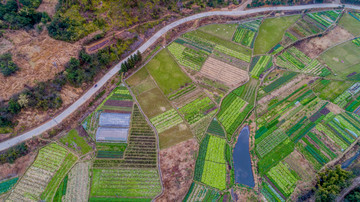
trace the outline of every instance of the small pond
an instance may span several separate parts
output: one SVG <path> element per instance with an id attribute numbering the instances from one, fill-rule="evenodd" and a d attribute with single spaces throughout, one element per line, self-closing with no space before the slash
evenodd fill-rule
<path id="1" fill-rule="evenodd" d="M 235 177 L 235 183 L 242 184 L 246 185 L 250 187 L 254 187 L 255 186 L 250 156 L 249 149 L 249 127 L 245 126 L 241 131 L 239 135 L 238 140 L 235 146 L 233 154 L 234 167 Z"/>

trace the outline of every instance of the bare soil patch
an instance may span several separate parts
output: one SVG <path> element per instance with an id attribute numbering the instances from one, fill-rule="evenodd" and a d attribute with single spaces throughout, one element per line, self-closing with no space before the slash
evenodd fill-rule
<path id="1" fill-rule="evenodd" d="M 354 37 L 353 35 L 346 30 L 338 26 L 337 26 L 325 35 L 321 37 L 318 37 L 307 40 L 305 40 L 296 45 L 297 49 L 298 48 L 307 55 L 312 58 L 314 58 L 321 54 L 323 51 L 336 44 L 350 39 Z"/>
<path id="2" fill-rule="evenodd" d="M 56 0 L 43 0 L 39 7 L 37 9 L 38 12 L 46 12 L 48 13 L 50 17 L 54 16 L 56 11 L 56 6 L 58 3 L 58 1 Z"/>
<path id="3" fill-rule="evenodd" d="M 25 86 L 33 86 L 38 82 L 45 81 L 53 78 L 55 74 L 64 70 L 64 65 L 68 62 L 71 57 L 76 57 L 81 47 L 79 43 L 75 44 L 55 40 L 49 37 L 45 31 L 37 36 L 34 31 L 29 33 L 21 30 L 15 31 L 7 31 L 5 34 L 6 38 L 13 42 L 14 47 L 10 51 L 13 55 L 13 61 L 19 66 L 20 70 L 13 76 L 5 77 L 0 73 L 0 99 L 8 100 L 13 94 L 21 92 Z"/>
<path id="4" fill-rule="evenodd" d="M 0 38 L 0 54 L 3 54 L 7 52 L 13 48 L 14 47 L 12 43 L 8 40 L 4 38 Z"/>
<path id="5" fill-rule="evenodd" d="M 249 78 L 248 73 L 244 70 L 237 68 L 236 67 L 216 59 L 209 57 L 204 64 L 200 72 L 207 77 L 210 78 L 217 80 L 221 82 L 230 87 L 234 87 L 239 85 L 242 83 L 246 82 Z"/>
<path id="6" fill-rule="evenodd" d="M 160 163 L 162 174 L 162 179 L 164 187 L 164 193 L 155 201 L 181 201 L 187 193 L 188 190 L 192 182 L 193 173 L 195 168 L 195 164 L 196 160 L 195 157 L 199 146 L 196 140 L 194 138 L 187 141 L 178 144 L 169 148 L 160 151 Z"/>
<path id="7" fill-rule="evenodd" d="M 11 176 L 15 176 L 19 175 L 20 176 L 24 174 L 26 170 L 34 160 L 36 156 L 37 153 L 36 152 L 32 152 L 20 158 L 19 158 L 12 164 L 8 163 L 0 165 L 0 179 L 3 179 Z"/>

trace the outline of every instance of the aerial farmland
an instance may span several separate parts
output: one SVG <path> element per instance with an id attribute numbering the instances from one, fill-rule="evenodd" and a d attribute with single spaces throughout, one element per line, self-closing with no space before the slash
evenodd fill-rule
<path id="1" fill-rule="evenodd" d="M 197 19 L 192 26 L 180 31 L 174 36 L 165 34 L 148 49 L 143 52 L 138 51 L 119 64 L 119 68 L 107 84 L 99 82 L 89 88 L 98 93 L 75 112 L 78 118 L 67 122 L 67 127 L 36 140 L 38 146 L 27 154 L 28 144 L 23 143 L 8 151 L 25 153 L 22 158 L 29 164 L 16 174 L 7 174 L 0 182 L 0 200 L 9 201 L 88 201 L 92 202 L 115 201 L 242 201 L 353 201 L 360 185 L 360 142 L 360 19 L 360 11 L 342 7 L 307 9 L 289 12 L 277 11 L 256 13 L 245 17 L 204 20 Z M 2 156 L 0 160 L 10 166 L 18 163 L 19 159 L 11 161 Z M 12 172 L 0 170 L 1 176 Z M 77 61 L 72 61 L 75 68 Z M 35 137 L 30 142 L 35 144 Z"/>

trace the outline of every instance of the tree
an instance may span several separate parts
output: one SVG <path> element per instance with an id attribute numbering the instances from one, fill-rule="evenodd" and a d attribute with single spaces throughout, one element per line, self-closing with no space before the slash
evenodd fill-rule
<path id="1" fill-rule="evenodd" d="M 8 103 L 8 109 L 12 114 L 16 114 L 20 112 L 21 108 L 21 107 L 17 101 L 15 99 L 11 98 Z"/>
<path id="2" fill-rule="evenodd" d="M 17 101 L 20 106 L 22 107 L 26 107 L 28 104 L 28 96 L 25 94 L 21 94 L 19 97 L 18 101 Z"/>
<path id="3" fill-rule="evenodd" d="M 328 169 L 328 168 L 324 171 L 319 173 L 318 178 L 317 176 L 316 195 L 316 201 L 321 201 L 319 202 L 326 201 L 333 201 L 338 193 L 345 187 L 349 184 L 348 180 L 352 177 L 352 172 L 341 169 L 341 165 L 337 165 L 334 169 Z"/>

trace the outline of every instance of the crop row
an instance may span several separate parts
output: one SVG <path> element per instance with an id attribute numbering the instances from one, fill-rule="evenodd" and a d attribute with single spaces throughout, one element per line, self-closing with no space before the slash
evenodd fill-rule
<path id="1" fill-rule="evenodd" d="M 331 74 L 330 70 L 328 70 L 325 66 L 321 64 L 318 60 L 315 59 L 309 63 L 303 70 L 304 73 L 307 73 L 317 75 L 323 77 L 327 76 Z"/>
<path id="2" fill-rule="evenodd" d="M 217 135 L 222 136 L 224 137 L 225 135 L 224 131 L 220 124 L 216 119 L 215 117 L 211 122 L 207 130 L 207 132 L 213 134 Z"/>
<path id="3" fill-rule="evenodd" d="M 219 120 L 222 124 L 224 127 L 227 132 L 236 120 L 238 116 L 242 113 L 241 109 L 247 104 L 245 101 L 238 97 L 234 97 L 236 98 L 232 101 L 230 106 L 219 116 Z"/>
<path id="4" fill-rule="evenodd" d="M 207 187 L 203 185 L 198 184 L 194 182 L 193 182 L 186 196 L 183 201 L 186 202 L 205 201 L 217 201 L 220 197 L 220 193 L 217 191 L 210 189 Z"/>
<path id="5" fill-rule="evenodd" d="M 297 75 L 295 72 L 289 72 L 291 73 L 287 73 L 271 83 L 263 88 L 263 90 L 267 93 L 268 93 L 276 89 L 289 81 Z"/>
<path id="6" fill-rule="evenodd" d="M 270 169 L 270 170 L 267 174 L 267 175 L 269 178 L 279 189 L 286 197 L 290 195 L 293 191 L 295 187 L 298 180 L 293 174 L 294 173 L 290 172 L 290 168 L 285 164 L 281 162 L 279 164 Z"/>
<path id="7" fill-rule="evenodd" d="M 71 153 L 69 153 L 66 157 L 62 164 L 50 181 L 44 191 L 41 196 L 41 199 L 47 201 L 52 201 L 54 196 L 56 192 L 58 187 L 74 164 L 75 164 L 78 159 L 79 158 Z"/>
<path id="8" fill-rule="evenodd" d="M 280 195 L 271 185 L 266 182 L 264 182 L 263 185 L 263 187 L 261 191 L 262 193 L 268 201 L 282 202 L 286 202 L 285 201 Z"/>
<path id="9" fill-rule="evenodd" d="M 119 196 L 126 197 L 154 197 L 161 192 L 161 186 L 159 176 L 156 169 L 130 169 L 131 171 L 130 173 L 128 169 L 93 169 L 92 184 L 90 193 L 91 197 L 97 196 L 98 197 L 115 197 Z"/>
<path id="10" fill-rule="evenodd" d="M 332 10 L 331 11 L 327 11 L 314 13 L 308 13 L 307 16 L 308 16 L 314 20 L 327 28 L 334 23 L 341 12 L 340 11 L 336 11 Z"/>
<path id="11" fill-rule="evenodd" d="M 203 172 L 201 180 L 201 182 L 210 186 L 216 188 L 220 190 L 224 190 L 226 187 L 226 164 L 224 163 L 218 163 L 210 161 L 205 161 L 204 169 Z"/>
<path id="12" fill-rule="evenodd" d="M 198 30 L 192 32 L 190 32 L 183 35 L 183 37 L 185 37 L 188 39 L 192 40 L 196 40 L 197 43 L 201 41 L 202 44 L 206 44 L 210 47 L 220 52 L 228 55 L 232 57 L 237 58 L 246 62 L 250 62 L 251 56 L 251 50 L 237 45 L 228 41 L 212 35 L 206 33 Z"/>
<path id="13" fill-rule="evenodd" d="M 311 62 L 311 59 L 303 53 L 294 47 L 292 47 L 290 48 L 284 52 L 279 56 L 278 57 L 277 63 L 278 65 L 283 67 L 288 68 L 295 70 L 302 70 L 305 66 Z"/>
<path id="14" fill-rule="evenodd" d="M 253 59 L 254 60 L 257 62 L 253 63 L 252 61 L 251 66 L 251 72 L 250 72 L 253 77 L 258 78 L 260 78 L 259 77 L 265 69 L 269 67 L 269 62 L 271 66 L 272 65 L 271 61 L 272 57 L 267 55 L 263 55 L 265 56 L 258 56 Z"/>
<path id="15" fill-rule="evenodd" d="M 261 19 L 256 19 L 258 20 L 254 20 L 249 22 L 239 24 L 240 27 L 246 28 L 251 30 L 255 32 L 258 30 L 262 21 Z"/>
<path id="16" fill-rule="evenodd" d="M 220 163 L 225 163 L 224 153 L 225 149 L 226 141 L 225 139 L 210 135 L 209 143 L 208 143 L 205 160 Z"/>
<path id="17" fill-rule="evenodd" d="M 183 121 L 181 117 L 174 108 L 165 112 L 150 119 L 150 120 L 154 125 L 159 133 L 160 133 L 182 122 Z"/>
<path id="18" fill-rule="evenodd" d="M 251 46 L 253 41 L 255 37 L 256 32 L 253 31 L 249 29 L 244 28 L 240 26 L 239 26 L 234 34 L 233 39 L 234 42 L 239 43 L 246 46 L 250 47 Z"/>
<path id="19" fill-rule="evenodd" d="M 343 150 L 345 150 L 348 146 L 348 144 L 346 143 L 340 138 L 325 126 L 322 124 L 317 124 L 316 127 L 317 130 L 323 133 L 331 139 Z"/>
<path id="20" fill-rule="evenodd" d="M 193 124 L 200 120 L 205 116 L 212 111 L 216 109 L 216 107 L 209 97 L 206 97 L 202 98 L 198 98 L 187 104 L 179 109 L 180 113 L 183 114 L 183 115 L 185 119 L 189 124 Z"/>
<path id="21" fill-rule="evenodd" d="M 269 135 L 256 145 L 256 150 L 260 157 L 261 158 L 270 152 L 277 146 L 287 138 L 289 137 L 280 129 L 278 129 Z"/>
<path id="22" fill-rule="evenodd" d="M 171 100 L 171 101 L 176 99 L 182 96 L 183 95 L 187 94 L 187 93 L 191 92 L 196 89 L 196 85 L 192 84 L 191 84 L 189 85 L 188 85 L 184 87 L 183 87 L 179 90 L 173 93 L 168 96 L 169 100 Z"/>
<path id="23" fill-rule="evenodd" d="M 303 38 L 305 37 L 316 34 L 322 31 L 322 29 L 318 27 L 317 27 L 315 23 L 311 23 L 311 20 L 310 22 L 303 19 L 300 19 L 290 28 L 291 32 L 296 33 L 297 36 Z"/>
<path id="24" fill-rule="evenodd" d="M 200 51 L 189 48 L 175 42 L 168 46 L 168 49 L 174 56 L 180 64 L 193 70 L 199 71 L 208 56 L 208 53 L 200 50 Z"/>

